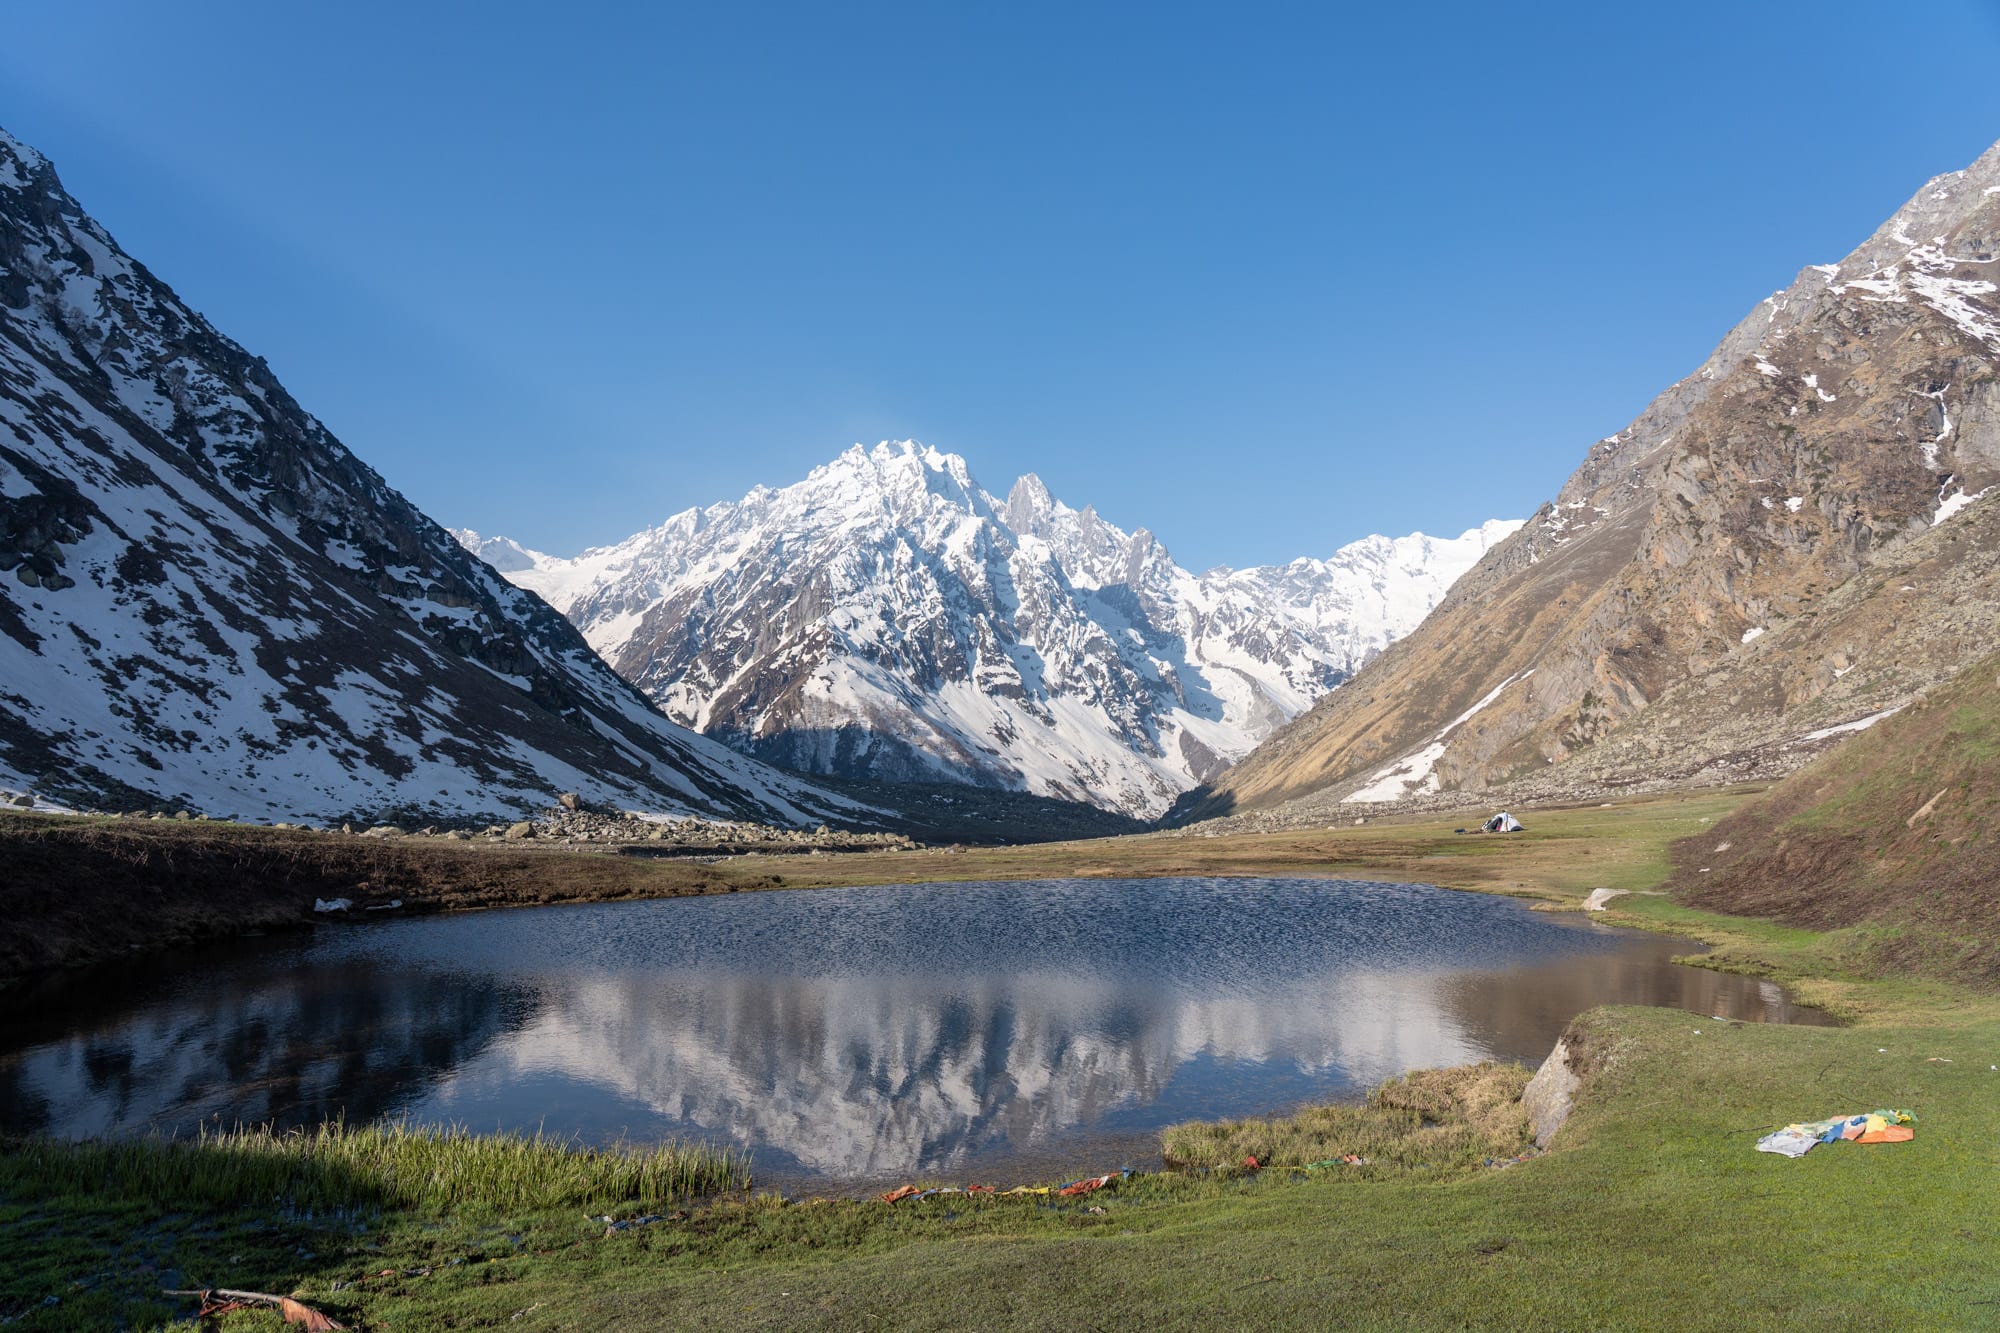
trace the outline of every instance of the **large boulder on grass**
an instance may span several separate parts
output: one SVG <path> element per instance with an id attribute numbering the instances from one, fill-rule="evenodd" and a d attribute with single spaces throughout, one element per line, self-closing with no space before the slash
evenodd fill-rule
<path id="1" fill-rule="evenodd" d="M 1537 1147 L 1546 1148 L 1568 1117 L 1581 1080 L 1571 1066 L 1571 1052 L 1566 1037 L 1560 1039 L 1522 1093 L 1521 1102 L 1533 1128 Z"/>

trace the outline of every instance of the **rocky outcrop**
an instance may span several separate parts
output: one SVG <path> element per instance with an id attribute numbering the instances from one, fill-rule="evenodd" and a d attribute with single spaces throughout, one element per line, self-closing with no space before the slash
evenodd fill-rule
<path id="1" fill-rule="evenodd" d="M 557 804 L 510 826 L 493 825 L 481 831 L 483 838 L 632 848 L 662 854 L 678 853 L 719 855 L 748 851 L 773 853 L 802 852 L 910 850 L 920 845 L 903 833 L 859 832 L 822 824 L 814 828 L 792 828 L 747 822 L 698 819 L 646 819 L 613 807 L 594 807 L 569 792 Z"/>
<path id="2" fill-rule="evenodd" d="M 2000 147 L 1965 171 L 1937 178 L 1842 263 L 1808 269 L 1735 328 L 1700 369 L 1661 395 L 1632 426 L 1595 445 L 1557 496 L 1459 582 L 1426 623 L 1180 808 L 1188 818 L 1281 806 L 1286 802 L 1375 803 L 1553 783 L 1584 791 L 1659 781 L 1724 781 L 1789 771 L 1843 727 L 1862 724 L 2000 645 L 2000 520 L 1988 492 L 2000 478 Z"/>
<path id="3" fill-rule="evenodd" d="M 1536 1146 L 1545 1150 L 1568 1117 L 1583 1082 L 1571 1065 L 1571 1052 L 1566 1038 L 1560 1038 L 1522 1093 L 1521 1104 L 1529 1118 Z"/>

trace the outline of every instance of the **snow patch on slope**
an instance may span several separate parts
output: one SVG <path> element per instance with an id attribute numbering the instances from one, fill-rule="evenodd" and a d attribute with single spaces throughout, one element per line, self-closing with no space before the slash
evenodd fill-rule
<path id="1" fill-rule="evenodd" d="M 1932 518 L 1932 526 L 1937 526 L 1947 521 L 1961 511 L 1985 497 L 1991 488 L 1983 489 L 1978 492 L 1969 494 L 1961 487 L 1948 495 L 1940 493 L 1940 502 Z"/>
<path id="2" fill-rule="evenodd" d="M 1509 686 L 1534 674 L 1531 670 L 1510 676 L 1471 707 L 1448 723 L 1421 749 L 1370 775 L 1363 787 L 1343 798 L 1343 804 L 1367 804 L 1387 802 L 1439 790 L 1441 785 L 1433 768 L 1446 752 L 1449 734 L 1496 701 Z"/>
<path id="3" fill-rule="evenodd" d="M 1805 741 L 1825 740 L 1838 735 L 1865 730 L 1900 711 L 1903 705 L 1898 705 L 1855 720 L 1803 733 L 1799 739 Z"/>

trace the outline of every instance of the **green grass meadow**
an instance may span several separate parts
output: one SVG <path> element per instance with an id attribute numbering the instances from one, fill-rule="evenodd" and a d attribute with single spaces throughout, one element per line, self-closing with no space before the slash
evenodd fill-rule
<path id="1" fill-rule="evenodd" d="M 1652 1008 L 1599 1009 L 1579 1018 L 1600 1064 L 1549 1151 L 1503 1167 L 1523 1133 L 1509 1102 L 1524 1076 L 1495 1068 L 1394 1081 L 1366 1105 L 1305 1112 L 1290 1122 L 1176 1127 L 1166 1139 L 1191 1170 L 1137 1176 L 1079 1198 L 786 1201 L 740 1191 L 742 1164 L 582 1151 L 562 1144 L 374 1130 L 147 1145 L 10 1144 L 0 1155 L 0 1320 L 19 1330 L 187 1327 L 196 1306 L 162 1289 L 225 1286 L 294 1295 L 355 1329 L 1570 1329 L 1755 1330 L 2000 1329 L 2000 1000 L 1954 983 L 1882 973 L 1872 925 L 1825 933 L 1697 911 L 1658 895 L 1619 898 L 1616 920 L 1707 940 L 1706 965 L 1775 978 L 1849 1022 L 1841 1028 L 1759 1026 Z M 1728 807 L 1665 805 L 1650 819 L 1610 810 L 1531 820 L 1535 839 L 1467 841 L 1425 826 L 1354 834 L 1392 848 L 1376 865 L 1478 863 L 1481 886 L 1571 901 L 1595 882 L 1643 889 L 1666 873 L 1665 843 Z M 1884 1106 L 1913 1110 L 1917 1137 L 1905 1145 L 1825 1145 L 1796 1161 L 1753 1151 L 1757 1137 L 1786 1123 Z M 277 1313 L 247 1311 L 217 1321 L 222 1330 L 281 1329 Z M 1371 1158 L 1366 1167 L 1297 1168 L 1345 1150 Z M 1239 1166 L 1245 1151 L 1274 1160 L 1257 1172 Z"/>

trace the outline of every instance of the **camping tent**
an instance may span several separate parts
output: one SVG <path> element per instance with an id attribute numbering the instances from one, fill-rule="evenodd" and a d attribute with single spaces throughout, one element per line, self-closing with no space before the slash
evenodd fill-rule
<path id="1" fill-rule="evenodd" d="M 1521 831 L 1524 826 L 1508 812 L 1502 811 L 1491 817 L 1482 827 L 1482 832 L 1493 833 L 1501 833 Z"/>

